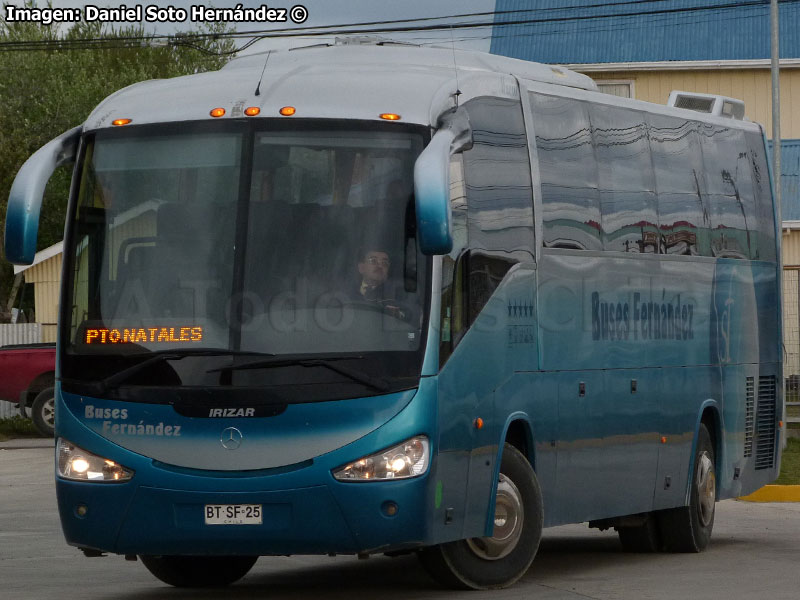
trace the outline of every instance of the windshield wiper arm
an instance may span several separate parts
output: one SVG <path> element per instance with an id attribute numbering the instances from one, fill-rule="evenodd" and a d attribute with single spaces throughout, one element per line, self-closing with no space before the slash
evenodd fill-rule
<path id="1" fill-rule="evenodd" d="M 268 353 L 242 352 L 223 349 L 180 349 L 178 350 L 166 350 L 145 354 L 149 357 L 141 362 L 117 372 L 99 381 L 93 383 L 94 393 L 101 394 L 117 386 L 137 373 L 155 364 L 170 360 L 179 360 L 191 356 L 235 356 L 240 355 L 275 356 Z M 143 354 L 137 354 L 131 356 L 143 356 Z"/>
<path id="2" fill-rule="evenodd" d="M 361 355 L 324 358 L 280 358 L 254 361 L 235 365 L 224 366 L 206 371 L 209 373 L 213 372 L 233 370 L 264 369 L 288 366 L 317 367 L 323 367 L 382 392 L 387 392 L 391 388 L 384 380 L 373 377 L 361 371 L 335 363 L 340 360 L 363 358 Z"/>

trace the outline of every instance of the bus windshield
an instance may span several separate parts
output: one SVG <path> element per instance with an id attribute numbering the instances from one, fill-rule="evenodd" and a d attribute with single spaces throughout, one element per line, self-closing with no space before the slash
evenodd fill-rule
<path id="1" fill-rule="evenodd" d="M 85 138 L 67 255 L 71 263 L 70 305 L 65 308 L 63 375 L 66 384 L 114 377 L 157 352 L 175 353 L 175 360 L 155 361 L 122 385 L 177 386 L 276 386 L 304 383 L 359 385 L 357 380 L 343 375 L 343 369 L 309 369 L 308 358 L 335 358 L 389 383 L 387 389 L 406 387 L 421 370 L 428 264 L 416 247 L 412 167 L 423 146 L 423 134 L 414 130 L 339 123 L 336 127 L 303 126 L 290 129 L 256 125 L 142 127 L 98 132 Z M 244 354 L 282 358 L 278 368 L 230 368 Z"/>

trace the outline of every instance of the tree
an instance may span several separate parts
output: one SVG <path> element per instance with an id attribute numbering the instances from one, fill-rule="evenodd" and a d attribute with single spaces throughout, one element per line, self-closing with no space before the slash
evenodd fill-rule
<path id="1" fill-rule="evenodd" d="M 2 20 L 0 24 L 0 225 L 4 231 L 7 200 L 14 177 L 25 160 L 41 146 L 64 131 L 82 123 L 97 104 L 111 93 L 130 84 L 149 79 L 166 78 L 219 69 L 235 51 L 230 26 L 216 22 L 172 37 L 167 44 L 156 45 L 140 25 L 116 28 L 107 24 L 79 22 L 69 27 L 45 26 L 40 24 L 19 22 L 9 23 Z M 64 166 L 56 172 L 47 187 L 41 215 L 38 250 L 62 240 L 71 171 Z M 3 259 L 0 264 L 0 310 L 4 309 L 13 278 L 11 265 Z M 45 42 L 34 49 L 21 49 L 21 42 Z"/>

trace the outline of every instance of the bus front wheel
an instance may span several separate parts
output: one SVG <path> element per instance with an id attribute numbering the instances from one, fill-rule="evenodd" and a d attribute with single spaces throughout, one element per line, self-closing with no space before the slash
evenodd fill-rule
<path id="1" fill-rule="evenodd" d="M 491 537 L 475 538 L 447 543 L 423 549 L 418 554 L 424 567 L 438 582 L 447 587 L 462 589 L 483 589 L 507 587 L 519 579 L 528 569 L 536 554 L 541 537 L 543 522 L 543 508 L 541 491 L 535 474 L 526 458 L 513 446 L 505 444 L 501 464 L 495 503 L 494 531 Z"/>
<path id="2" fill-rule="evenodd" d="M 172 586 L 193 588 L 204 587 L 220 587 L 228 585 L 238 580 L 248 573 L 257 560 L 258 556 L 140 556 L 141 560 L 145 566 L 155 577 Z"/>
<path id="3" fill-rule="evenodd" d="M 705 424 L 701 424 L 698 435 L 690 494 L 690 502 L 689 506 L 659 512 L 659 522 L 664 550 L 671 552 L 699 552 L 705 549 L 710 541 L 714 520 L 716 495 L 715 454 L 711 436 Z"/>

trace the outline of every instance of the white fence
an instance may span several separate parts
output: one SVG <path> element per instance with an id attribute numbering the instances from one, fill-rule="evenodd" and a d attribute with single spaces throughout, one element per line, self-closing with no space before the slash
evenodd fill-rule
<path id="1" fill-rule="evenodd" d="M 0 419 L 4 419 L 12 417 L 19 414 L 18 410 L 15 403 L 8 402 L 0 400 Z"/>
<path id="2" fill-rule="evenodd" d="M 15 344 L 26 344 L 41 343 L 42 339 L 42 328 L 40 323 L 30 323 L 28 324 L 0 324 L 0 347 Z"/>

